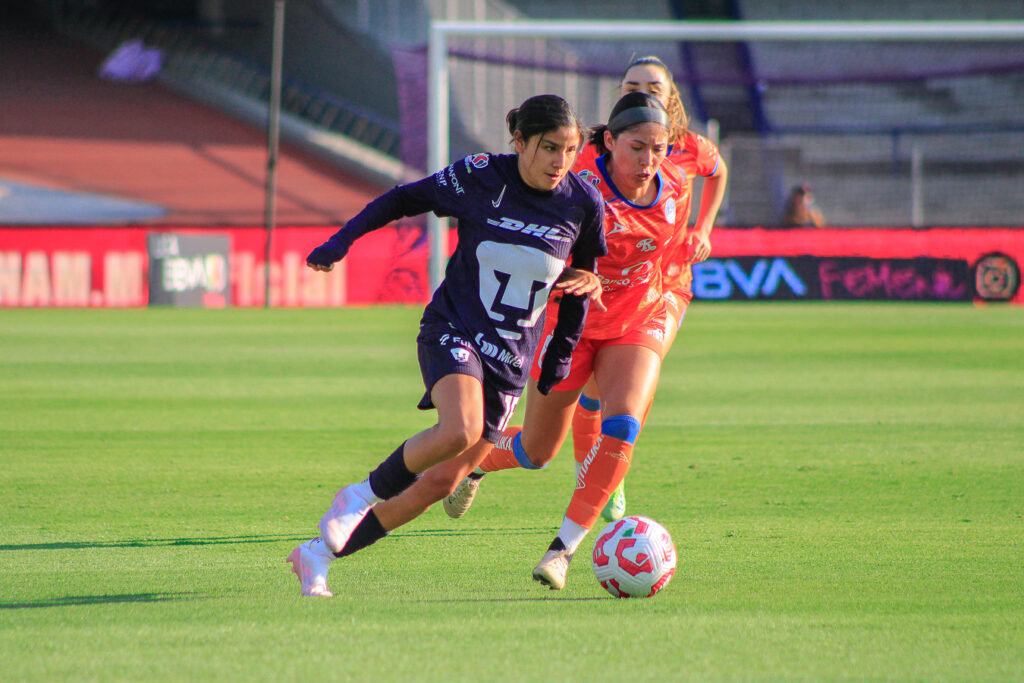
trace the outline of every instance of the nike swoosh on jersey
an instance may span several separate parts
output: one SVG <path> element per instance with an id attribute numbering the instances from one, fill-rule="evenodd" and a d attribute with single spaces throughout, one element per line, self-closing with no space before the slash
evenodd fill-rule
<path id="1" fill-rule="evenodd" d="M 505 192 L 508 185 L 504 185 L 497 199 L 491 201 L 493 208 L 499 208 L 503 198 Z"/>

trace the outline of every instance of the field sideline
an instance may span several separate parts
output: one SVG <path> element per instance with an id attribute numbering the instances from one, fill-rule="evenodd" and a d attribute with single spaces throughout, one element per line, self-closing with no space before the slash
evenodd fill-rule
<path id="1" fill-rule="evenodd" d="M 432 414 L 414 410 L 422 389 L 415 358 L 416 308 L 316 310 L 1 310 L 0 331 L 0 679 L 10 681 L 89 680 L 815 680 L 1024 680 L 1024 308 L 909 304 L 697 304 L 664 367 L 658 398 L 635 454 L 627 485 L 630 513 L 652 516 L 672 532 L 681 561 L 673 582 L 652 600 L 613 600 L 591 577 L 592 534 L 573 562 L 566 591 L 546 591 L 529 575 L 560 522 L 573 482 L 569 448 L 546 471 L 492 474 L 466 518 L 450 521 L 439 507 L 366 551 L 334 563 L 328 583 L 335 599 L 302 599 L 284 557 L 309 536 L 338 486 L 361 478 L 404 438 L 432 423 Z"/>

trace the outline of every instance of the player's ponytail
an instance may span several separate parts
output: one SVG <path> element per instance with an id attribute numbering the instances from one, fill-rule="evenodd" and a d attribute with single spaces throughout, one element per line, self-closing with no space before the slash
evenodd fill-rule
<path id="1" fill-rule="evenodd" d="M 545 94 L 531 97 L 524 101 L 520 106 L 509 111 L 506 116 L 506 121 L 510 135 L 514 138 L 517 131 L 525 142 L 536 136 L 564 127 L 574 127 L 578 130 L 582 141 L 584 127 L 568 102 L 557 95 Z"/>

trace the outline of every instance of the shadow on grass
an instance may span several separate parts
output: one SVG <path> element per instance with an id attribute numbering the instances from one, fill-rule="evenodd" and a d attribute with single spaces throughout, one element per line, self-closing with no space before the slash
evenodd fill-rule
<path id="1" fill-rule="evenodd" d="M 138 593 L 132 594 L 97 595 L 89 596 L 68 596 L 35 600 L 15 601 L 8 601 L 0 602 L 0 610 L 61 607 L 104 604 L 133 603 L 151 603 L 202 599 L 208 596 L 195 593 Z"/>
<path id="2" fill-rule="evenodd" d="M 609 597 L 559 597 L 537 596 L 539 597 L 500 598 L 496 597 L 492 598 L 469 598 L 429 599 L 411 600 L 407 602 L 416 603 L 433 604 L 458 603 L 501 603 L 524 602 L 544 602 L 567 601 L 577 602 L 602 601 L 607 601 Z"/>
<path id="3" fill-rule="evenodd" d="M 389 533 L 390 538 L 424 536 L 478 536 L 495 535 L 506 536 L 514 534 L 531 533 L 543 533 L 552 534 L 558 531 L 557 527 L 552 526 L 540 527 L 526 527 L 514 528 L 510 527 L 494 528 L 483 528 L 460 526 L 449 528 L 423 529 L 412 529 Z"/>
<path id="4" fill-rule="evenodd" d="M 265 543 L 275 543 L 283 541 L 304 541 L 311 538 L 311 534 L 295 535 L 278 534 L 274 535 L 231 536 L 200 538 L 180 538 L 144 539 L 113 541 L 87 541 L 53 542 L 30 544 L 0 544 L 0 551 L 39 550 L 63 550 L 109 548 L 135 548 L 240 544 Z"/>

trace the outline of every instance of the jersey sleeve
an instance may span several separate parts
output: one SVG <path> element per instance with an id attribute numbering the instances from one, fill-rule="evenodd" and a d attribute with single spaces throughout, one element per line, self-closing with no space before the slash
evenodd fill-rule
<path id="1" fill-rule="evenodd" d="M 577 268 L 594 271 L 597 259 L 608 254 L 604 231 L 604 203 L 599 193 L 591 187 L 587 188 L 590 207 L 580 225 L 580 232 L 571 252 L 571 265 Z"/>
<path id="2" fill-rule="evenodd" d="M 712 175 L 717 171 L 719 163 L 719 150 L 712 142 L 703 136 L 694 133 L 696 152 L 696 171 L 699 175 L 707 177 Z"/>
<path id="3" fill-rule="evenodd" d="M 346 251 L 357 239 L 370 232 L 385 226 L 400 218 L 418 215 L 437 208 L 437 203 L 433 197 L 434 176 L 408 184 L 397 186 L 372 201 L 361 211 L 353 217 L 336 233 L 328 240 Z"/>
<path id="4" fill-rule="evenodd" d="M 471 157 L 459 160 L 432 175 L 415 182 L 397 186 L 371 202 L 330 239 L 346 251 L 360 237 L 404 217 L 415 216 L 430 211 L 441 217 L 452 216 L 456 210 L 459 198 L 466 193 L 466 187 L 472 183 L 469 170 Z"/>

